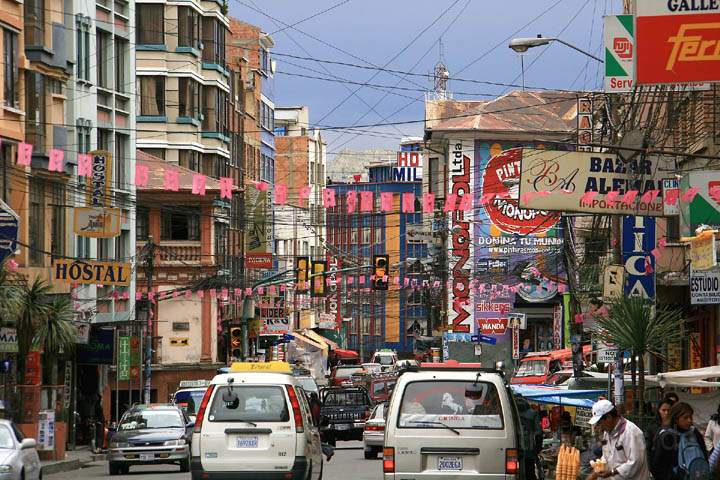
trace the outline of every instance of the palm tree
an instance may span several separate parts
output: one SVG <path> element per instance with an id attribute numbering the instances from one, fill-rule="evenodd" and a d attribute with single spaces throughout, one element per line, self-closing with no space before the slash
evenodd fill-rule
<path id="1" fill-rule="evenodd" d="M 16 319 L 18 342 L 18 360 L 17 364 L 18 378 L 18 384 L 23 382 L 26 363 L 26 358 L 31 349 L 36 335 L 36 331 L 39 325 L 45 322 L 49 309 L 47 299 L 51 291 L 51 286 L 43 280 L 35 278 L 31 284 L 23 286 L 22 291 L 19 297 L 19 306 Z"/>
<path id="2" fill-rule="evenodd" d="M 645 386 L 644 365 L 644 355 L 649 354 L 657 356 L 661 356 L 667 344 L 680 340 L 682 336 L 683 318 L 679 309 L 669 305 L 654 306 L 649 300 L 639 297 L 629 297 L 623 296 L 611 302 L 607 316 L 596 317 L 596 324 L 595 333 L 601 341 L 615 346 L 621 351 L 630 351 L 633 357 L 637 357 L 637 367 L 639 372 L 638 387 L 635 397 L 639 399 L 640 416 L 644 414 L 644 390 Z"/>
<path id="3" fill-rule="evenodd" d="M 56 296 L 47 306 L 45 320 L 38 323 L 33 340 L 33 347 L 37 348 L 42 346 L 44 351 L 43 360 L 43 370 L 46 376 L 46 380 L 51 384 L 56 384 L 56 367 L 58 357 L 74 348 L 77 331 L 73 323 L 73 311 L 71 300 L 64 296 Z M 52 401 L 48 390 L 48 402 Z"/>

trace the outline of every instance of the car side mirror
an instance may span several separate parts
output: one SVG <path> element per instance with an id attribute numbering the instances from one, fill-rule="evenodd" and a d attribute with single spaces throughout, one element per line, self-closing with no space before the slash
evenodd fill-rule
<path id="1" fill-rule="evenodd" d="M 186 424 L 186 428 L 193 428 L 195 425 L 195 420 L 191 418 L 191 420 L 190 418 Z"/>
<path id="2" fill-rule="evenodd" d="M 29 438 L 25 438 L 27 439 L 22 440 L 20 444 L 20 448 L 21 450 L 33 448 L 36 448 L 37 444 L 35 439 Z"/>

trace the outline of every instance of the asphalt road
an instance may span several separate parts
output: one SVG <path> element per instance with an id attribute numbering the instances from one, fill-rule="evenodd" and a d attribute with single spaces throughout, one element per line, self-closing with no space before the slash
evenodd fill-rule
<path id="1" fill-rule="evenodd" d="M 365 460 L 363 457 L 362 442 L 338 442 L 338 449 L 329 463 L 325 462 L 323 480 L 377 480 L 382 478 L 382 460 Z M 169 465 L 158 465 L 160 466 L 132 467 L 129 475 L 122 478 L 130 478 L 134 480 L 190 480 L 190 473 L 179 473 L 179 466 Z M 119 479 L 122 477 L 109 477 L 107 462 L 95 462 L 78 471 L 67 472 L 43 476 L 48 480 L 87 480 L 115 478 Z"/>

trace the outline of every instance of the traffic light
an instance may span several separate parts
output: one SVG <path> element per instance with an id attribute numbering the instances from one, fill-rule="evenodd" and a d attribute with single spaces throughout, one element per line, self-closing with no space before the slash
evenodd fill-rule
<path id="1" fill-rule="evenodd" d="M 242 356 L 242 329 L 239 327 L 231 327 L 230 330 L 230 338 L 231 356 L 236 359 L 240 359 Z"/>
<path id="2" fill-rule="evenodd" d="M 373 255 L 373 271 L 374 279 L 371 287 L 375 290 L 388 290 L 388 281 L 387 277 L 389 273 L 389 255 Z"/>
<path id="3" fill-rule="evenodd" d="M 312 297 L 324 296 L 326 291 L 325 286 L 326 285 L 325 281 L 326 261 L 312 261 L 311 293 Z"/>
<path id="4" fill-rule="evenodd" d="M 308 281 L 309 277 L 310 263 L 308 257 L 296 257 L 295 271 L 296 275 L 296 292 L 301 293 L 307 292 L 309 288 Z"/>

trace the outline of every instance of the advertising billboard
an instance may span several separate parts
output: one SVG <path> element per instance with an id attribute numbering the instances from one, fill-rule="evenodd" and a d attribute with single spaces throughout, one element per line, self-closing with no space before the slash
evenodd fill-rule
<path id="1" fill-rule="evenodd" d="M 620 93 L 631 92 L 634 87 L 634 57 L 635 51 L 634 20 L 632 15 L 615 15 L 604 17 L 605 74 L 604 89 L 605 93 Z"/>
<path id="2" fill-rule="evenodd" d="M 246 205 L 246 212 L 248 225 L 247 232 L 247 238 L 246 253 L 272 253 L 272 220 L 271 222 L 272 209 L 270 205 L 271 192 L 269 190 L 263 191 L 259 190 L 255 185 L 245 185 L 247 198 Z"/>
<path id="3" fill-rule="evenodd" d="M 650 216 L 664 216 L 662 186 L 664 163 L 659 156 L 638 157 L 628 162 L 624 162 L 615 155 L 607 153 L 575 152 L 523 149 L 522 156 L 519 192 L 520 196 L 520 206 L 537 210 L 614 214 L 639 213 Z M 659 193 L 646 200 L 643 199 L 644 193 L 655 190 Z M 634 199 L 625 201 L 624 196 L 631 191 L 637 192 Z M 587 192 L 597 192 L 591 200 L 584 197 Z M 608 196 L 609 192 L 617 192 L 615 199 Z"/>
<path id="4" fill-rule="evenodd" d="M 113 238 L 120 235 L 122 214 L 120 208 L 84 207 L 74 207 L 74 213 L 73 232 L 77 235 L 82 237 L 97 238 Z"/>
<path id="5" fill-rule="evenodd" d="M 622 254 L 625 270 L 625 277 L 624 294 L 628 296 L 638 296 L 655 301 L 655 257 L 651 253 L 656 244 L 656 222 L 654 217 L 633 216 L 627 215 L 622 218 Z"/>
<path id="6" fill-rule="evenodd" d="M 636 34 L 636 81 L 638 85 L 666 84 L 677 83 L 687 84 L 720 80 L 720 3 L 715 0 L 670 0 L 666 1 L 650 0 L 637 0 Z"/>

